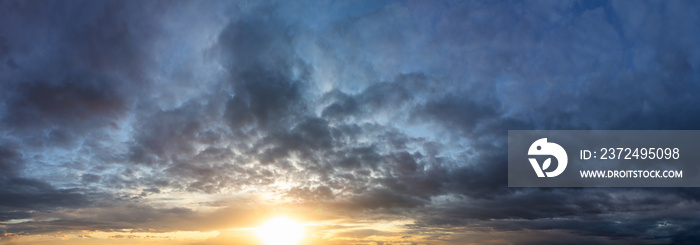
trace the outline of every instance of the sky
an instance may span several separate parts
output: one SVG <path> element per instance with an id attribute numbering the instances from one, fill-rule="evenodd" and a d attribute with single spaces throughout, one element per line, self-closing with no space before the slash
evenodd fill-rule
<path id="1" fill-rule="evenodd" d="M 304 224 L 305 234 L 301 244 L 621 244 L 691 244 L 700 239 L 700 190 L 696 188 L 509 188 L 507 184 L 507 130 L 546 129 L 610 129 L 675 130 L 700 129 L 700 4 L 696 1 L 107 1 L 0 1 L 0 244 L 262 244 L 252 231 L 270 218 L 285 216 Z"/>

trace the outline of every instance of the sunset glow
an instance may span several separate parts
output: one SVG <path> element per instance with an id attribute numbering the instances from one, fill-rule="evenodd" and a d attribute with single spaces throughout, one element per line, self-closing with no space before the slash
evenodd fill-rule
<path id="1" fill-rule="evenodd" d="M 297 245 L 304 235 L 304 229 L 302 225 L 286 217 L 277 217 L 268 221 L 261 226 L 255 229 L 257 236 L 267 245 Z"/>

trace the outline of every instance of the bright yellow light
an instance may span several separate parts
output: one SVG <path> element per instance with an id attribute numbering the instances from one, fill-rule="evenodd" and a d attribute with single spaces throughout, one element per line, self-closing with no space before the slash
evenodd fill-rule
<path id="1" fill-rule="evenodd" d="M 262 226 L 256 228 L 256 232 L 260 239 L 267 245 L 295 245 L 303 238 L 304 232 L 304 227 L 300 224 L 292 220 L 285 217 L 278 217 L 270 220 Z"/>

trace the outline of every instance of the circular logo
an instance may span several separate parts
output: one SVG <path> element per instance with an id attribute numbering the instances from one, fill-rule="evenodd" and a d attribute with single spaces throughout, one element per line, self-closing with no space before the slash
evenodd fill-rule
<path id="1" fill-rule="evenodd" d="M 559 145 L 555 143 L 551 142 L 547 142 L 547 138 L 542 138 L 535 141 L 530 147 L 528 151 L 528 155 L 533 156 L 553 156 L 558 161 L 557 168 L 551 171 L 544 172 L 551 166 L 551 157 L 546 159 L 541 165 L 537 162 L 536 158 L 529 158 L 529 162 L 530 162 L 538 177 L 555 177 L 561 174 L 565 169 L 567 165 L 568 161 L 568 157 L 566 151 Z"/>

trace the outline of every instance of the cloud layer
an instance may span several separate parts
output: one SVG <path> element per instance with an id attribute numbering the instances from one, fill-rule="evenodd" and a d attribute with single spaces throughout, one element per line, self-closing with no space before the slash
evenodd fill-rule
<path id="1" fill-rule="evenodd" d="M 507 187 L 507 129 L 697 129 L 699 101 L 695 95 L 700 89 L 700 38 L 694 24 L 700 22 L 700 5 L 689 2 L 562 1 L 506 2 L 284 2 L 274 3 L 118 1 L 48 2 L 4 1 L 0 3 L 0 224 L 0 242 L 25 240 L 21 237 L 62 232 L 137 232 L 212 231 L 248 227 L 273 214 L 303 212 L 306 220 L 318 223 L 317 234 L 334 234 L 334 238 L 316 237 L 318 243 L 397 242 L 441 244 L 488 243 L 659 243 L 690 243 L 698 238 L 698 190 L 682 188 L 666 189 L 544 189 Z M 204 243 L 217 244 L 229 234 L 223 234 Z M 383 223 L 394 223 L 392 231 L 375 227 Z M 339 220 L 363 229 L 333 225 Z"/>

